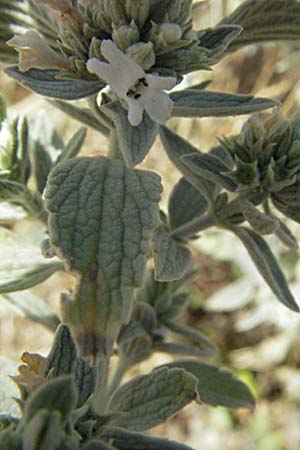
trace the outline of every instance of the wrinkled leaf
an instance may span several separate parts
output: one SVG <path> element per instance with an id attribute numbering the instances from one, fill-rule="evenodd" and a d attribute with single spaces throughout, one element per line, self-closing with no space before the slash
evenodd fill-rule
<path id="1" fill-rule="evenodd" d="M 258 270 L 279 301 L 292 310 L 297 312 L 299 311 L 299 307 L 290 291 L 283 273 L 269 247 L 262 237 L 251 230 L 243 227 L 235 227 L 231 229 L 240 239 L 244 245 Z"/>
<path id="2" fill-rule="evenodd" d="M 115 425 L 133 430 L 140 431 L 148 429 L 163 422 L 173 415 L 196 398 L 196 381 L 195 377 L 184 371 L 179 369 L 171 370 L 167 368 L 161 368 L 147 375 L 143 375 L 133 379 L 118 389 L 110 400 L 109 411 L 117 414 L 111 421 L 111 425 Z"/>
<path id="3" fill-rule="evenodd" d="M 256 98 L 251 95 L 237 94 L 230 94 L 219 92 L 195 90 L 196 89 L 187 89 L 170 94 L 170 96 L 174 103 L 172 114 L 173 116 L 182 117 L 207 117 L 230 116 L 246 114 L 271 108 L 279 104 L 274 100 L 262 98 Z"/>
<path id="4" fill-rule="evenodd" d="M 119 147 L 128 166 L 133 167 L 143 161 L 153 144 L 155 140 L 158 130 L 158 124 L 154 122 L 145 112 L 142 121 L 138 126 L 131 126 L 127 117 L 128 113 L 119 103 L 115 102 L 102 106 L 102 110 L 107 116 L 111 118 L 115 126 Z"/>
<path id="5" fill-rule="evenodd" d="M 253 396 L 246 385 L 234 377 L 232 373 L 226 370 L 217 368 L 217 367 L 194 360 L 182 360 L 167 364 L 167 367 L 179 367 L 184 369 L 194 375 L 198 381 L 197 390 L 200 400 L 201 401 L 212 406 L 224 406 L 230 408 L 253 408 L 255 405 L 255 400 Z"/>
<path id="6" fill-rule="evenodd" d="M 192 261 L 192 256 L 190 250 L 183 245 L 172 238 L 167 230 L 163 226 L 159 226 L 154 231 L 152 237 L 152 249 L 155 265 L 155 279 L 159 281 L 173 281 L 181 278 L 187 271 L 191 265 Z"/>
<path id="7" fill-rule="evenodd" d="M 81 407 L 93 392 L 95 385 L 96 373 L 96 369 L 90 366 L 87 360 L 82 359 L 78 356 L 74 341 L 68 328 L 65 324 L 61 324 L 58 328 L 50 351 L 47 357 L 44 372 L 45 376 L 50 376 L 54 378 L 63 375 L 73 375 L 78 391 L 79 396 L 78 397 L 77 407 Z"/>
<path id="8" fill-rule="evenodd" d="M 122 450 L 167 450 L 192 450 L 191 447 L 185 445 L 171 440 L 157 437 L 147 436 L 143 434 L 130 431 L 116 427 L 105 427 L 101 434 L 102 439 L 106 439 L 119 449 Z"/>
<path id="9" fill-rule="evenodd" d="M 60 72 L 56 70 L 46 70 L 32 69 L 26 72 L 20 72 L 17 66 L 16 66 L 5 69 L 5 72 L 12 78 L 20 82 L 25 87 L 38 94 L 48 97 L 63 100 L 75 100 L 93 95 L 100 91 L 103 86 L 99 81 L 93 81 L 66 79 L 56 79 Z"/>
<path id="10" fill-rule="evenodd" d="M 64 269 L 63 264 L 57 260 L 49 262 L 43 258 L 39 247 L 27 242 L 23 241 L 13 233 L 1 227 L 0 232 L 0 252 L 1 256 L 0 265 L 0 293 L 7 293 L 15 291 L 27 289 L 35 285 L 40 283 L 48 278 L 57 271 Z"/>
<path id="11" fill-rule="evenodd" d="M 49 232 L 51 245 L 64 259 L 70 270 L 82 274 L 78 278 L 75 299 L 64 296 L 62 306 L 63 320 L 71 324 L 71 331 L 75 337 L 82 356 L 88 356 L 109 353 L 123 323 L 127 321 L 130 312 L 134 289 L 141 285 L 145 269 L 151 231 L 158 222 L 158 202 L 160 198 L 161 186 L 160 179 L 155 173 L 126 168 L 122 162 L 100 157 L 92 158 L 75 158 L 58 165 L 51 173 L 46 191 L 46 207 L 49 212 Z"/>

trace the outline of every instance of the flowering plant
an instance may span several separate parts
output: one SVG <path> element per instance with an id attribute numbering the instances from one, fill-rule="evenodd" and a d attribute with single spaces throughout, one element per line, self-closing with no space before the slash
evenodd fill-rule
<path id="1" fill-rule="evenodd" d="M 26 119 L 11 119 L 1 103 L 1 143 L 0 200 L 23 209 L 25 215 L 42 223 L 47 238 L 42 243 L 43 258 L 32 245 L 28 247 L 32 262 L 13 266 L 12 249 L 18 248 L 19 242 L 11 231 L 2 230 L 3 241 L 11 250 L 11 266 L 0 286 L 0 291 L 8 300 L 22 305 L 23 291 L 41 282 L 60 269 L 75 276 L 75 286 L 71 293 L 61 295 L 61 319 L 52 312 L 34 315 L 35 319 L 55 331 L 54 343 L 47 357 L 25 353 L 15 381 L 20 387 L 22 416 L 3 415 L 0 433 L 1 450 L 24 450 L 171 449 L 186 450 L 188 446 L 164 439 L 146 436 L 142 432 L 166 420 L 192 401 L 235 407 L 254 407 L 254 399 L 248 388 L 230 373 L 202 361 L 200 357 L 216 355 L 216 345 L 199 331 L 179 324 L 176 319 L 183 309 L 188 297 L 184 286 L 196 273 L 188 243 L 212 225 L 227 229 L 240 238 L 264 279 L 279 300 L 295 312 L 299 309 L 280 268 L 262 235 L 274 233 L 289 246 L 296 247 L 297 242 L 277 211 L 299 223 L 299 184 L 300 180 L 298 122 L 285 120 L 276 109 L 269 115 L 257 114 L 246 123 L 240 135 L 220 140 L 220 145 L 203 154 L 164 124 L 172 117 L 232 116 L 261 111 L 278 106 L 277 100 L 205 90 L 206 83 L 181 89 L 180 84 L 186 74 L 199 70 L 208 70 L 229 52 L 249 43 L 275 39 L 298 39 L 300 4 L 293 0 L 247 0 L 234 12 L 214 28 L 198 30 L 193 29 L 193 0 L 31 0 L 0 0 L 1 57 L 7 74 L 34 92 L 55 100 L 54 105 L 107 137 L 109 144 L 107 156 L 78 157 L 87 131 L 81 128 L 65 145 L 57 133 L 45 135 L 41 129 L 35 136 Z M 146 156 L 159 133 L 169 159 L 183 175 L 170 194 L 167 215 L 158 207 L 162 190 L 161 177 L 154 172 L 135 168 Z M 122 384 L 123 377 L 131 367 L 148 358 L 157 351 L 191 358 L 173 361 Z M 110 362 L 116 354 L 119 360 L 112 376 Z M 182 338 L 180 342 L 168 340 L 169 331 Z M 86 98 L 86 105 L 70 102 Z"/>

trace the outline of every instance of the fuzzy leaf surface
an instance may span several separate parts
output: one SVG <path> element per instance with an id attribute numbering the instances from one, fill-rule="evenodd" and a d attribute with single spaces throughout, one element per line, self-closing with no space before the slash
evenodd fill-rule
<path id="1" fill-rule="evenodd" d="M 111 118 L 115 126 L 119 147 L 128 166 L 133 167 L 143 161 L 153 144 L 155 140 L 158 130 L 158 124 L 153 121 L 146 113 L 144 113 L 142 122 L 137 126 L 131 126 L 127 117 L 128 113 L 119 103 L 115 102 L 101 107 L 107 116 Z"/>
<path id="2" fill-rule="evenodd" d="M 46 70 L 32 69 L 26 72 L 20 72 L 17 66 L 16 66 L 5 69 L 7 75 L 19 82 L 25 87 L 40 95 L 61 100 L 75 100 L 87 97 L 97 93 L 103 86 L 99 81 L 95 81 L 59 79 L 55 78 L 59 75 L 59 71 L 55 70 Z"/>
<path id="3" fill-rule="evenodd" d="M 155 173 L 126 168 L 122 162 L 101 157 L 72 159 L 58 165 L 51 173 L 46 191 L 46 207 L 50 213 L 48 225 L 51 246 L 64 260 L 70 271 L 82 274 L 77 285 L 75 300 L 66 297 L 63 306 L 63 316 L 68 323 L 72 323 L 79 340 L 84 335 L 93 346 L 81 350 L 87 357 L 90 351 L 94 354 L 93 342 L 97 341 L 100 351 L 109 352 L 123 322 L 128 321 L 134 289 L 141 285 L 146 264 L 150 240 L 150 235 L 158 220 L 158 202 L 160 198 L 161 186 L 160 179 Z"/>
<path id="4" fill-rule="evenodd" d="M 181 278 L 187 271 L 191 265 L 192 261 L 191 251 L 183 245 L 172 238 L 167 230 L 163 226 L 159 226 L 154 231 L 152 237 L 152 248 L 155 265 L 155 279 L 159 281 L 173 281 Z"/>
<path id="5" fill-rule="evenodd" d="M 214 117 L 231 116 L 247 114 L 271 108 L 279 104 L 274 100 L 263 98 L 256 98 L 251 95 L 237 94 L 229 94 L 220 92 L 204 91 L 193 89 L 186 89 L 169 95 L 174 102 L 174 105 L 172 115 L 178 117 Z"/>
<path id="6" fill-rule="evenodd" d="M 40 283 L 48 278 L 57 271 L 64 269 L 63 264 L 57 260 L 49 262 L 43 258 L 39 247 L 27 242 L 23 241 L 12 232 L 2 228 L 0 230 L 0 252 L 1 256 L 0 267 L 0 294 L 27 289 L 35 285 Z"/>
<path id="7" fill-rule="evenodd" d="M 122 427 L 130 430 L 141 431 L 148 429 L 163 422 L 173 415 L 196 398 L 196 388 L 197 380 L 193 376 L 181 369 L 177 369 L 161 368 L 147 375 L 143 375 L 133 379 L 117 390 L 111 399 L 109 407 L 110 411 L 116 413 L 116 417 L 111 420 L 111 425 Z"/>
<path id="8" fill-rule="evenodd" d="M 240 25 L 244 30 L 229 44 L 229 51 L 234 51 L 246 45 L 256 43 L 261 41 L 280 40 L 298 40 L 300 37 L 300 5 L 298 1 L 294 0 L 247 0 L 221 21 L 220 25 L 231 24 Z"/>
<path id="9" fill-rule="evenodd" d="M 253 408 L 255 405 L 255 400 L 253 396 L 246 385 L 239 380 L 235 378 L 231 372 L 211 365 L 194 360 L 182 360 L 167 364 L 167 367 L 179 367 L 184 369 L 194 375 L 198 380 L 197 390 L 200 400 L 201 401 L 212 406 L 224 406 L 230 408 Z"/>
<path id="10" fill-rule="evenodd" d="M 244 227 L 235 227 L 231 229 L 239 238 L 241 240 L 253 261 L 256 267 L 279 301 L 294 311 L 299 312 L 299 308 L 288 286 L 286 279 L 275 258 L 269 247 L 263 238 L 251 230 Z"/>
<path id="11" fill-rule="evenodd" d="M 149 436 L 139 433 L 131 431 L 126 430 L 118 427 L 105 427 L 103 432 L 101 433 L 101 437 L 110 441 L 116 447 L 121 450 L 188 450 L 192 450 L 191 447 L 185 445 L 171 440 L 157 437 Z"/>

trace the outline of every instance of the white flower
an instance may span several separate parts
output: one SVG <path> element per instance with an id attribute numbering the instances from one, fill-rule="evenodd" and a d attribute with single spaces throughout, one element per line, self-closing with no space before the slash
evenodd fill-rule
<path id="1" fill-rule="evenodd" d="M 142 68 L 133 60 L 122 52 L 118 48 L 111 40 L 104 40 L 101 45 L 101 51 L 108 63 L 99 61 L 95 57 L 87 61 L 87 70 L 91 73 L 96 74 L 100 79 L 105 81 L 117 95 L 127 103 L 128 107 L 128 119 L 132 126 L 136 126 L 143 120 L 143 111 L 145 110 L 152 119 L 157 122 L 162 124 L 170 117 L 173 105 L 173 102 L 166 93 L 162 91 L 171 89 L 176 83 L 176 77 L 163 77 L 156 75 L 146 74 Z"/>
<path id="2" fill-rule="evenodd" d="M 36 31 L 28 31 L 22 35 L 14 35 L 7 43 L 8 46 L 15 47 L 19 52 L 19 69 L 21 72 L 25 72 L 33 68 L 46 69 L 61 69 L 68 70 L 71 68 L 71 64 L 66 58 L 61 55 L 59 55 L 48 46 L 42 39 Z"/>

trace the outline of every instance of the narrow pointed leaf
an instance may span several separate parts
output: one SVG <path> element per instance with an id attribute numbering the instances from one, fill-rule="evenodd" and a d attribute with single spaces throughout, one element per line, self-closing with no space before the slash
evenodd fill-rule
<path id="1" fill-rule="evenodd" d="M 128 113 L 119 103 L 115 102 L 103 106 L 102 109 L 105 114 L 112 119 L 115 126 L 119 147 L 128 166 L 133 167 L 143 161 L 153 144 L 157 135 L 158 129 L 158 124 L 154 122 L 145 112 L 142 121 L 138 126 L 131 126 L 127 117 Z"/>
<path id="2" fill-rule="evenodd" d="M 117 414 L 111 421 L 111 425 L 119 426 L 127 429 L 139 431 L 148 429 L 163 422 L 172 416 L 196 398 L 196 388 L 197 380 L 193 376 L 181 369 L 175 369 L 161 368 L 147 375 L 143 375 L 133 379 L 118 389 L 110 400 L 109 411 Z"/>
<path id="3" fill-rule="evenodd" d="M 86 138 L 87 130 L 86 128 L 82 127 L 73 135 L 66 145 L 64 149 L 58 158 L 56 162 L 57 163 L 76 157 L 80 151 Z"/>
<path id="4" fill-rule="evenodd" d="M 51 330 L 54 331 L 57 327 L 60 321 L 56 314 L 52 311 L 46 302 L 32 294 L 29 290 L 24 292 L 17 292 L 9 294 L 3 294 L 0 298 L 2 297 L 4 301 L 7 301 L 13 308 L 16 311 L 21 315 L 33 321 L 41 324 L 47 327 Z"/>
<path id="5" fill-rule="evenodd" d="M 104 86 L 98 81 L 56 79 L 60 72 L 55 70 L 46 70 L 32 69 L 26 72 L 20 72 L 16 66 L 5 69 L 7 75 L 21 83 L 25 87 L 40 95 L 61 100 L 75 100 L 87 97 L 97 93 Z"/>
<path id="6" fill-rule="evenodd" d="M 0 252 L 1 256 L 0 265 L 0 293 L 7 293 L 27 289 L 45 280 L 58 270 L 63 270 L 64 266 L 60 261 L 56 260 L 50 262 L 44 259 L 38 246 L 23 241 L 13 233 L 3 228 L 0 231 Z"/>
<path id="7" fill-rule="evenodd" d="M 126 168 L 122 162 L 100 157 L 92 158 L 75 158 L 59 164 L 50 174 L 46 191 L 46 207 L 49 212 L 49 229 L 50 243 L 67 264 L 70 271 L 82 274 L 77 279 L 76 297 L 64 297 L 62 305 L 63 320 L 70 324 L 72 333 L 82 356 L 94 358 L 112 352 L 112 347 L 122 324 L 128 320 L 135 288 L 141 285 L 145 269 L 150 242 L 150 235 L 158 220 L 158 202 L 160 198 L 161 186 L 160 179 L 155 173 Z"/>
<path id="8" fill-rule="evenodd" d="M 217 58 L 217 60 L 228 47 L 233 40 L 241 33 L 242 29 L 239 25 L 228 25 L 221 25 L 214 28 L 209 28 L 205 30 L 203 35 L 203 30 L 200 31 L 200 46 L 206 48 L 210 51 L 210 57 Z"/>
<path id="9" fill-rule="evenodd" d="M 193 90 L 195 89 L 186 89 L 169 95 L 174 102 L 174 105 L 172 115 L 179 117 L 207 117 L 230 116 L 247 114 L 271 108 L 279 104 L 274 100 L 262 98 L 256 98 L 251 95 L 237 94 L 229 94 L 220 92 Z"/>
<path id="10" fill-rule="evenodd" d="M 168 156 L 171 161 L 176 167 L 194 187 L 200 191 L 200 192 L 209 203 L 213 196 L 214 186 L 212 183 L 195 175 L 193 171 L 184 164 L 182 158 L 186 155 L 191 154 L 197 152 L 197 149 L 188 142 L 166 127 L 162 126 L 160 128 L 160 137 L 164 146 L 166 152 Z"/>
<path id="11" fill-rule="evenodd" d="M 49 100 L 49 103 L 56 107 L 76 120 L 100 132 L 106 136 L 109 136 L 109 132 L 108 128 L 103 125 L 91 111 L 87 108 L 77 106 L 66 101 L 54 100 Z"/>
<path id="12" fill-rule="evenodd" d="M 114 427 L 108 426 L 101 432 L 101 437 L 106 440 L 110 441 L 117 448 L 121 450 L 189 450 L 193 450 L 192 448 L 183 444 L 167 439 L 157 437 L 149 436 L 139 433 L 131 431 L 126 430 L 118 427 Z"/>
<path id="13" fill-rule="evenodd" d="M 159 281 L 173 281 L 181 278 L 187 271 L 190 267 L 192 262 L 192 258 L 190 250 L 183 245 L 172 238 L 167 230 L 163 226 L 159 226 L 154 231 L 152 237 L 152 248 L 155 265 L 155 279 Z"/>
<path id="14" fill-rule="evenodd" d="M 196 356 L 201 357 L 208 357 L 212 356 L 212 351 L 207 349 L 201 348 L 197 345 L 183 343 L 175 342 L 162 342 L 154 345 L 154 349 L 155 351 L 172 355 Z"/>
<path id="15" fill-rule="evenodd" d="M 254 263 L 260 273 L 275 295 L 281 303 L 294 311 L 299 312 L 299 307 L 289 289 L 286 279 L 269 247 L 263 238 L 251 230 L 243 227 L 235 227 L 231 229 L 240 239 L 246 248 Z"/>
<path id="16" fill-rule="evenodd" d="M 300 3 L 296 0 L 260 0 L 259 2 L 251 0 L 247 0 L 221 21 L 220 25 L 229 24 L 233 24 L 240 25 L 243 29 L 242 33 L 233 41 L 229 44 L 229 51 L 234 51 L 246 45 L 256 43 L 261 41 L 288 40 L 296 40 L 300 39 Z"/>
<path id="17" fill-rule="evenodd" d="M 221 160 L 213 155 L 209 154 L 202 154 L 199 152 L 193 154 L 187 155 L 182 158 L 183 163 L 187 165 L 195 174 L 200 176 L 208 180 L 212 180 L 216 183 L 230 191 L 235 191 L 238 185 L 230 178 L 222 174 L 225 172 L 229 169 Z"/>
<path id="18" fill-rule="evenodd" d="M 167 321 L 166 324 L 169 330 L 191 341 L 194 345 L 199 347 L 199 348 L 207 353 L 207 355 L 214 355 L 218 352 L 217 348 L 214 343 L 199 331 L 194 328 L 188 327 L 171 321 Z"/>
<path id="19" fill-rule="evenodd" d="M 194 375 L 198 381 L 197 390 L 200 400 L 201 401 L 212 406 L 224 406 L 230 408 L 253 408 L 255 405 L 255 400 L 253 396 L 246 385 L 236 378 L 234 376 L 231 372 L 199 361 L 193 360 L 182 360 L 167 364 L 167 367 L 179 367 L 184 369 Z"/>

